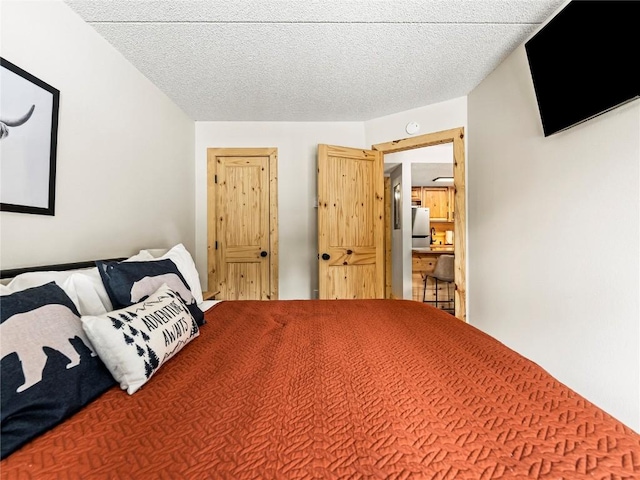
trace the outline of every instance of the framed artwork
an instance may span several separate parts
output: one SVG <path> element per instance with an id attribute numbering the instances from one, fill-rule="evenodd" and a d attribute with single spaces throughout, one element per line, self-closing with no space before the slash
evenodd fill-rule
<path id="1" fill-rule="evenodd" d="M 48 84 L 3 58 L 0 59 L 0 210 L 5 211 L 46 215 L 54 215 L 56 159 L 59 99 L 59 91 Z"/>
<path id="2" fill-rule="evenodd" d="M 396 184 L 393 188 L 393 209 L 394 229 L 402 229 L 401 221 L 402 215 L 402 211 L 401 196 L 402 198 L 401 184 Z"/>

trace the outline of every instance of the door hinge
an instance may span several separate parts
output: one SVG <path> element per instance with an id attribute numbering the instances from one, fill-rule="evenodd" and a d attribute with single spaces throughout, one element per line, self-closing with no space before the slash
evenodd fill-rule
<path id="1" fill-rule="evenodd" d="M 218 182 L 218 178 L 217 174 L 215 175 L 214 176 L 214 183 L 217 184 Z"/>
<path id="2" fill-rule="evenodd" d="M 215 241 L 215 248 L 217 251 L 218 247 L 218 241 Z"/>

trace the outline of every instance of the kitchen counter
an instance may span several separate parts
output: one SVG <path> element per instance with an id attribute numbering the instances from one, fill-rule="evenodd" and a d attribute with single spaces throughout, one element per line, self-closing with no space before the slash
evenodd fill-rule
<path id="1" fill-rule="evenodd" d="M 412 247 L 412 253 L 423 254 L 440 254 L 445 253 L 450 254 L 454 254 L 454 250 L 453 246 L 449 246 L 443 245 L 441 246 L 439 245 L 435 247 Z"/>

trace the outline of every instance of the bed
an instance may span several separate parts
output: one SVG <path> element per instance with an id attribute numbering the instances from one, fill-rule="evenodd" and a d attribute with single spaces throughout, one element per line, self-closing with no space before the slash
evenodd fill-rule
<path id="1" fill-rule="evenodd" d="M 428 305 L 406 300 L 286 300 L 268 301 L 221 301 L 205 311 L 199 333 L 132 395 L 115 384 L 62 422 L 33 439 L 2 460 L 0 468 L 2 479 L 139 478 L 306 479 L 356 478 L 403 479 L 581 478 L 616 479 L 640 478 L 640 435 L 547 374 L 543 369 L 477 329 Z"/>

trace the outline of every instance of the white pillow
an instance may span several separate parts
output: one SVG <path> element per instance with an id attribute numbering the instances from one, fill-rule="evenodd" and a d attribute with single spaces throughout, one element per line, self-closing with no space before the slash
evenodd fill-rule
<path id="1" fill-rule="evenodd" d="M 80 314 L 98 314 L 106 312 L 105 301 L 111 306 L 108 296 L 102 284 L 97 267 L 62 271 L 27 272 L 14 277 L 2 290 L 4 295 L 44 285 L 53 281 L 70 297 Z M 104 290 L 104 296 L 100 295 L 100 290 Z"/>
<path id="2" fill-rule="evenodd" d="M 114 310 L 99 273 L 96 267 L 86 268 L 60 271 L 27 272 L 19 275 L 12 279 L 0 293 L 3 295 L 43 285 L 52 281 L 56 282 L 72 300 L 81 315 L 99 315 Z M 123 261 L 145 261 L 153 259 L 152 255 L 145 251 L 141 251 L 137 254 Z"/>
<path id="3" fill-rule="evenodd" d="M 90 266 L 89 268 L 69 270 L 65 271 L 53 271 L 31 272 L 23 273 L 13 278 L 6 286 L 13 292 L 15 292 L 43 285 L 52 281 L 56 282 L 60 286 L 72 275 L 76 273 L 83 272 L 85 273 L 92 269 Z"/>
<path id="4" fill-rule="evenodd" d="M 153 260 L 154 256 L 146 250 L 140 250 L 139 253 L 132 256 L 124 260 L 124 261 L 128 262 L 133 261 L 144 261 Z"/>
<path id="5" fill-rule="evenodd" d="M 98 316 L 85 316 L 81 318 L 84 330 L 100 358 L 123 389 L 132 394 L 145 384 L 158 369 L 184 347 L 188 343 L 199 335 L 199 329 L 195 320 L 178 295 L 164 284 L 144 301 L 134 305 Z"/>
<path id="6" fill-rule="evenodd" d="M 179 271 L 185 279 L 190 290 L 195 299 L 197 304 L 201 304 L 203 301 L 203 297 L 201 285 L 198 272 L 196 268 L 195 264 L 191 255 L 181 242 L 172 248 L 162 256 L 155 258 L 152 257 L 152 260 L 170 259 L 175 263 Z M 139 253 L 145 252 L 151 255 L 150 250 L 144 250 Z"/>
<path id="7" fill-rule="evenodd" d="M 95 267 L 86 273 L 73 273 L 61 286 L 76 306 L 80 315 L 99 315 L 108 311 L 114 310 L 98 271 Z"/>

